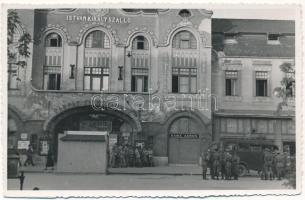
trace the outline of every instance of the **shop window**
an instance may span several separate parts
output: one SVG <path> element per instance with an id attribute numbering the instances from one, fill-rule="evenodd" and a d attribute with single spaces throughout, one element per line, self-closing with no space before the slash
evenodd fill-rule
<path id="1" fill-rule="evenodd" d="M 48 47 L 62 47 L 62 40 L 59 34 L 55 33 L 52 33 L 48 35 L 47 36 L 45 40 L 45 46 Z"/>
<path id="2" fill-rule="evenodd" d="M 188 31 L 180 31 L 182 32 L 177 33 L 173 39 L 173 48 L 182 49 L 197 49 L 197 42 L 193 34 Z"/>
<path id="3" fill-rule="evenodd" d="M 238 72 L 236 71 L 225 71 L 225 95 L 228 96 L 238 96 L 238 91 L 237 93 L 238 87 Z"/>
<path id="4" fill-rule="evenodd" d="M 267 97 L 268 95 L 268 72 L 262 71 L 256 71 L 255 78 L 256 76 L 256 96 L 261 97 Z"/>
<path id="5" fill-rule="evenodd" d="M 93 31 L 86 37 L 85 44 L 85 48 L 110 48 L 110 43 L 109 38 L 104 32 L 100 31 Z"/>

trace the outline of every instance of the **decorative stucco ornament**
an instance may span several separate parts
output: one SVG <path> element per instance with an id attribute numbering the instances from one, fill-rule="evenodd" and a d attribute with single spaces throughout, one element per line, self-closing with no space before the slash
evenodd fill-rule
<path id="1" fill-rule="evenodd" d="M 106 15 L 109 11 L 109 9 L 88 9 L 88 11 L 91 15 L 98 16 L 102 16 Z"/>

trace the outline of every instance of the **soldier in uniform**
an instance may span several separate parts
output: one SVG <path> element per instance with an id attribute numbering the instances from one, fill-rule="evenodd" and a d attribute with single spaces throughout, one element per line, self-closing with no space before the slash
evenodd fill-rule
<path id="1" fill-rule="evenodd" d="M 218 150 L 218 148 L 216 148 L 212 155 L 213 163 L 213 176 L 214 178 L 212 179 L 215 179 L 215 176 L 217 180 L 219 180 L 220 170 L 221 165 L 220 164 L 220 154 Z"/>
<path id="2" fill-rule="evenodd" d="M 129 146 L 128 151 L 128 159 L 129 167 L 135 167 L 135 154 L 134 147 L 133 146 Z"/>
<path id="3" fill-rule="evenodd" d="M 239 172 L 239 167 L 240 157 L 238 156 L 236 151 L 234 150 L 232 158 L 232 175 L 234 179 L 234 180 L 238 180 Z"/>
<path id="4" fill-rule="evenodd" d="M 203 179 L 206 180 L 207 178 L 206 173 L 207 175 L 207 169 L 208 165 L 207 154 L 206 156 L 204 152 L 202 152 L 201 156 L 201 160 L 202 174 Z"/>
<path id="5" fill-rule="evenodd" d="M 264 154 L 264 179 L 267 180 L 269 179 L 272 180 L 272 170 L 273 158 L 272 151 L 271 153 L 270 149 L 266 148 Z"/>
<path id="6" fill-rule="evenodd" d="M 224 157 L 225 169 L 225 178 L 226 180 L 230 180 L 232 176 L 232 156 L 229 151 L 228 149 L 225 153 Z"/>
<path id="7" fill-rule="evenodd" d="M 209 169 L 210 169 L 210 173 L 211 179 L 214 179 L 213 164 L 212 153 L 210 149 L 208 149 L 206 155 L 207 164 Z"/>
<path id="8" fill-rule="evenodd" d="M 222 180 L 225 179 L 226 175 L 226 165 L 225 154 L 226 154 L 224 150 L 223 152 L 223 148 L 220 152 L 220 163 L 221 167 L 220 168 L 221 174 L 221 178 Z"/>
<path id="9" fill-rule="evenodd" d="M 116 143 L 115 143 L 112 148 L 111 150 L 111 154 L 110 158 L 111 156 L 110 163 L 111 167 L 113 168 L 117 167 L 117 158 L 118 148 Z"/>
<path id="10" fill-rule="evenodd" d="M 274 159 L 275 166 L 276 170 L 276 176 L 278 180 L 281 180 L 284 176 L 284 171 L 286 163 L 285 162 L 285 158 L 284 154 L 283 154 L 278 151 L 277 151 L 276 155 Z"/>
<path id="11" fill-rule="evenodd" d="M 153 167 L 153 151 L 151 147 L 149 147 L 147 151 L 148 151 L 148 159 L 149 167 Z"/>
<path id="12" fill-rule="evenodd" d="M 135 156 L 135 166 L 138 167 L 142 167 L 141 162 L 141 157 L 139 149 L 139 147 L 136 147 L 134 152 Z"/>

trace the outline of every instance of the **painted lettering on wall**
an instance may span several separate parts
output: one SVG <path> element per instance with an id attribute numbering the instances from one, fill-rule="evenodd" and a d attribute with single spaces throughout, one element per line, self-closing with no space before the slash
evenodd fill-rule
<path id="1" fill-rule="evenodd" d="M 130 18 L 122 17 L 108 16 L 104 17 L 100 16 L 93 16 L 75 15 L 67 15 L 66 17 L 66 21 L 75 21 L 92 22 L 98 22 L 111 23 L 122 24 L 126 24 L 130 23 Z"/>

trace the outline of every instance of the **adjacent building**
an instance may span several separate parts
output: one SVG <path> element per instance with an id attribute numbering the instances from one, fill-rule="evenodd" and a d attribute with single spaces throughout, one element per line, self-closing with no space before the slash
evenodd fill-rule
<path id="1" fill-rule="evenodd" d="M 16 10 L 20 18 L 21 25 L 17 27 L 13 38 L 16 43 L 8 47 L 12 49 L 18 45 L 18 39 L 24 32 L 28 32 L 33 40 L 30 44 L 30 58 L 20 56 L 14 61 L 8 63 L 8 148 L 17 149 L 29 143 L 33 146 L 35 153 L 35 162 L 42 162 L 49 147 L 57 158 L 58 135 L 66 131 L 107 131 L 111 140 L 120 143 L 149 146 L 153 149 L 155 165 L 170 164 L 186 164 L 197 163 L 200 153 L 208 148 L 213 141 L 233 141 L 245 139 L 275 144 L 281 148 L 288 146 L 292 152 L 295 147 L 295 139 L 294 110 L 285 109 L 281 113 L 276 112 L 278 103 L 282 100 L 274 95 L 274 88 L 279 86 L 283 77 L 288 76 L 280 70 L 280 65 L 287 63 L 294 65 L 295 55 L 295 34 L 294 21 L 232 19 L 212 19 L 212 11 L 201 9 L 48 9 L 44 10 Z M 294 106 L 294 93 L 292 89 L 288 105 Z M 19 60 L 26 61 L 27 65 L 23 68 L 15 64 Z"/>

